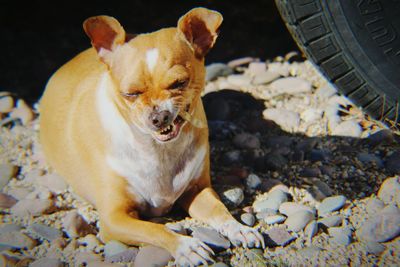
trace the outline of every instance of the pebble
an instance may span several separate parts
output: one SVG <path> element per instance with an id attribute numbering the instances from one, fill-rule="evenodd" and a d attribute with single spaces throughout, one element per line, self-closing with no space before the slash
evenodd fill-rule
<path id="1" fill-rule="evenodd" d="M 13 215 L 21 217 L 27 216 L 31 216 L 35 217 L 39 216 L 43 214 L 50 213 L 55 210 L 54 201 L 49 199 L 25 199 L 18 201 L 10 210 Z"/>
<path id="2" fill-rule="evenodd" d="M 17 232 L 21 230 L 23 228 L 19 225 L 13 224 L 4 224 L 2 223 L 0 227 L 0 235 L 1 233 L 12 232 Z"/>
<path id="3" fill-rule="evenodd" d="M 362 129 L 358 122 L 353 120 L 349 120 L 341 122 L 333 129 L 332 134 L 333 135 L 337 136 L 354 137 L 360 137 L 362 133 Z"/>
<path id="4" fill-rule="evenodd" d="M 313 168 L 308 167 L 304 168 L 304 169 L 300 171 L 299 176 L 304 177 L 317 177 L 321 175 L 321 172 L 319 168 Z"/>
<path id="5" fill-rule="evenodd" d="M 60 230 L 53 227 L 49 227 L 49 226 L 37 223 L 35 223 L 30 226 L 30 230 L 42 238 L 46 239 L 47 240 L 52 241 L 58 238 L 62 237 L 62 233 Z"/>
<path id="6" fill-rule="evenodd" d="M 370 198 L 366 204 L 366 210 L 370 215 L 374 215 L 382 210 L 385 206 L 384 202 L 382 200 L 375 198 Z"/>
<path id="7" fill-rule="evenodd" d="M 227 77 L 227 81 L 231 84 L 235 86 L 241 87 L 245 87 L 250 85 L 252 80 L 252 78 L 248 76 L 240 74 L 232 74 Z"/>
<path id="8" fill-rule="evenodd" d="M 207 244 L 208 245 L 213 248 L 224 249 L 226 249 L 230 247 L 230 241 L 213 229 L 202 227 L 195 227 L 192 233 L 192 236 Z"/>
<path id="9" fill-rule="evenodd" d="M 242 189 L 238 187 L 232 189 L 230 189 L 223 192 L 223 196 L 232 204 L 235 206 L 237 206 L 241 204 L 244 199 L 244 193 Z"/>
<path id="10" fill-rule="evenodd" d="M 270 108 L 263 111 L 263 117 L 268 120 L 272 120 L 282 128 L 282 130 L 290 132 L 295 132 L 298 128 L 300 124 L 300 116 L 297 112 L 280 108 Z"/>
<path id="11" fill-rule="evenodd" d="M 14 101 L 12 97 L 10 96 L 5 96 L 0 98 L 0 113 L 7 113 L 11 112 L 14 106 Z"/>
<path id="12" fill-rule="evenodd" d="M 286 217 L 282 215 L 276 214 L 278 215 L 272 215 L 264 217 L 263 219 L 265 223 L 270 225 L 274 224 L 278 224 L 284 222 L 286 219 Z"/>
<path id="13" fill-rule="evenodd" d="M 279 209 L 280 203 L 279 201 L 272 199 L 266 198 L 268 199 L 257 200 L 253 203 L 253 207 L 255 212 L 262 212 L 267 210 L 271 210 L 276 211 Z"/>
<path id="14" fill-rule="evenodd" d="M 104 247 L 104 255 L 107 260 L 112 256 L 119 253 L 123 252 L 128 249 L 128 246 L 119 241 L 115 240 L 111 240 L 107 242 Z"/>
<path id="15" fill-rule="evenodd" d="M 300 113 L 300 117 L 303 121 L 308 123 L 316 121 L 320 119 L 321 119 L 322 115 L 322 110 L 317 109 L 313 108 L 309 108 Z"/>
<path id="16" fill-rule="evenodd" d="M 396 237 L 400 234 L 400 212 L 398 208 L 394 206 L 388 206 L 380 212 L 374 216 L 365 221 L 357 232 L 357 236 L 361 239 L 365 241 L 386 242 Z"/>
<path id="17" fill-rule="evenodd" d="M 130 248 L 123 251 L 122 252 L 109 256 L 111 257 L 106 258 L 106 261 L 114 263 L 123 262 L 134 262 L 135 259 L 139 251 L 139 249 L 137 248 Z"/>
<path id="18" fill-rule="evenodd" d="M 34 189 L 29 187 L 24 187 L 20 186 L 22 187 L 13 187 L 9 189 L 8 193 L 16 199 L 19 200 L 21 200 L 25 198 L 31 193 L 32 193 Z"/>
<path id="19" fill-rule="evenodd" d="M 285 224 L 288 228 L 288 230 L 295 232 L 297 232 L 304 229 L 307 224 L 312 220 L 315 218 L 314 214 L 308 211 L 302 210 L 289 215 L 285 222 Z"/>
<path id="20" fill-rule="evenodd" d="M 304 231 L 305 236 L 310 243 L 311 243 L 312 239 L 316 234 L 318 231 L 318 223 L 314 220 L 313 220 L 309 223 L 308 223 Z"/>
<path id="21" fill-rule="evenodd" d="M 56 193 L 60 193 L 66 190 L 67 188 L 67 184 L 61 176 L 55 173 L 50 173 L 52 174 L 45 174 L 47 175 L 37 177 L 36 182 L 41 185 L 47 188 L 51 191 Z"/>
<path id="22" fill-rule="evenodd" d="M 37 260 L 36 260 L 29 264 L 31 265 L 28 266 L 33 267 L 62 267 L 64 266 L 63 262 L 58 259 L 52 258 L 42 258 Z"/>
<path id="23" fill-rule="evenodd" d="M 253 226 L 255 222 L 255 218 L 253 214 L 249 213 L 243 213 L 241 216 L 241 221 L 244 223 L 249 226 Z"/>
<path id="24" fill-rule="evenodd" d="M 312 88 L 312 86 L 310 82 L 301 78 L 293 77 L 288 77 L 284 78 L 281 78 L 272 82 L 270 86 L 271 90 L 272 90 L 280 94 L 288 94 L 292 95 L 297 94 L 310 92 Z"/>
<path id="25" fill-rule="evenodd" d="M 221 63 L 213 63 L 211 64 L 206 66 L 206 81 L 210 81 L 214 80 L 219 77 L 224 76 L 226 76 L 232 74 L 233 72 L 232 67 L 231 69 L 228 65 Z"/>
<path id="26" fill-rule="evenodd" d="M 263 162 L 263 169 L 268 170 L 273 170 L 271 171 L 278 170 L 282 170 L 282 169 L 288 162 L 288 160 L 282 155 L 278 153 L 269 153 L 264 157 Z"/>
<path id="27" fill-rule="evenodd" d="M 26 125 L 32 121 L 34 117 L 34 115 L 31 109 L 26 103 L 25 101 L 20 99 L 19 101 L 18 99 L 16 106 L 9 115 L 12 118 L 16 119 L 20 119 L 23 125 Z"/>
<path id="28" fill-rule="evenodd" d="M 346 246 L 350 244 L 351 242 L 351 231 L 347 231 L 347 230 L 340 227 L 330 227 L 329 229 L 328 227 L 328 232 L 331 237 L 331 241 L 339 245 L 343 245 Z"/>
<path id="29" fill-rule="evenodd" d="M 248 175 L 246 179 L 246 185 L 249 190 L 254 190 L 259 189 L 262 183 L 261 179 L 255 174 L 252 173 Z"/>
<path id="30" fill-rule="evenodd" d="M 36 241 L 31 238 L 25 234 L 17 231 L 9 231 L 11 232 L 6 232 L 0 233 L 0 245 L 7 246 L 13 248 L 21 249 L 24 248 L 32 249 L 36 245 Z"/>
<path id="31" fill-rule="evenodd" d="M 307 155 L 307 159 L 308 159 L 313 162 L 321 161 L 322 162 L 327 162 L 332 159 L 332 154 L 330 151 L 321 149 L 312 149 Z"/>
<path id="32" fill-rule="evenodd" d="M 383 129 L 379 131 L 378 131 L 371 135 L 367 138 L 367 141 L 369 145 L 374 147 L 380 145 L 389 145 L 395 142 L 394 136 L 392 131 L 388 129 Z"/>
<path id="33" fill-rule="evenodd" d="M 0 189 L 1 191 L 4 187 L 4 186 L 8 184 L 9 180 L 15 176 L 18 170 L 18 168 L 12 164 L 6 163 L 8 164 L 0 164 Z"/>
<path id="34" fill-rule="evenodd" d="M 316 212 L 315 209 L 305 205 L 294 202 L 283 202 L 279 207 L 279 212 L 287 216 L 293 215 L 295 213 L 299 211 L 306 211 L 310 212 L 315 215 Z"/>
<path id="35" fill-rule="evenodd" d="M 94 233 L 92 228 L 79 213 L 75 210 L 70 212 L 63 218 L 62 225 L 64 229 L 64 230 L 70 238 L 81 237 L 85 236 L 88 234 Z"/>
<path id="36" fill-rule="evenodd" d="M 318 143 L 318 142 L 317 138 L 308 138 L 299 142 L 296 146 L 296 150 L 299 150 L 304 152 L 308 152 L 312 150 Z"/>
<path id="37" fill-rule="evenodd" d="M 158 247 L 152 246 L 146 246 L 140 248 L 134 262 L 134 266 L 147 267 L 162 267 L 167 265 L 169 261 L 173 259 L 171 254 L 166 250 Z"/>
<path id="38" fill-rule="evenodd" d="M 331 83 L 327 83 L 327 85 L 325 86 L 320 87 L 315 91 L 315 95 L 322 100 L 326 100 L 333 96 L 337 94 L 337 90 Z"/>
<path id="39" fill-rule="evenodd" d="M 269 63 L 267 67 L 269 71 L 278 72 L 280 75 L 285 77 L 289 75 L 289 66 L 288 62 L 282 62 L 284 63 L 278 62 L 271 62 L 273 63 Z"/>
<path id="40" fill-rule="evenodd" d="M 318 207 L 317 210 L 318 210 L 318 214 L 320 217 L 324 217 L 325 216 L 331 212 L 341 209 L 345 204 L 347 198 L 341 195 L 337 195 L 339 196 L 332 196 L 324 199 Z"/>
<path id="41" fill-rule="evenodd" d="M 246 74 L 249 74 L 251 76 L 255 76 L 266 71 L 266 64 L 263 62 L 251 62 L 248 66 L 247 71 L 246 69 Z"/>
<path id="42" fill-rule="evenodd" d="M 249 249 L 244 252 L 244 256 L 248 258 L 250 261 L 257 262 L 265 260 L 263 255 L 264 253 L 262 249 L 254 248 L 251 249 Z"/>
<path id="43" fill-rule="evenodd" d="M 236 163 L 241 161 L 241 154 L 240 150 L 231 150 L 233 151 L 228 151 L 223 154 L 222 159 L 223 163 L 227 165 L 231 165 L 232 163 Z"/>
<path id="44" fill-rule="evenodd" d="M 373 254 L 378 256 L 379 255 L 385 250 L 385 246 L 383 244 L 376 242 L 372 241 L 368 241 L 363 244 L 365 248 L 365 249 L 369 254 Z"/>
<path id="45" fill-rule="evenodd" d="M 323 225 L 328 228 L 331 227 L 336 227 L 341 225 L 342 223 L 342 217 L 340 216 L 335 215 L 333 216 L 325 217 L 318 220 L 318 224 Z"/>
<path id="46" fill-rule="evenodd" d="M 94 251 L 100 244 L 100 243 L 96 236 L 92 234 L 89 234 L 79 240 L 79 243 L 85 246 L 86 249 L 90 251 Z"/>
<path id="47" fill-rule="evenodd" d="M 75 266 L 88 266 L 91 264 L 97 263 L 97 262 L 102 260 L 102 256 L 98 254 L 95 254 L 91 252 L 80 252 L 76 254 L 75 253 L 74 260 Z"/>
<path id="48" fill-rule="evenodd" d="M 295 239 L 288 231 L 282 228 L 274 227 L 266 232 L 267 236 L 266 241 L 266 245 L 271 247 L 280 246 L 285 246 Z"/>
<path id="49" fill-rule="evenodd" d="M 10 208 L 16 204 L 17 202 L 17 200 L 13 197 L 9 195 L 2 193 L 0 193 L 0 208 L 6 209 Z"/>
<path id="50" fill-rule="evenodd" d="M 396 176 L 396 177 L 387 178 L 381 185 L 377 195 L 380 199 L 386 203 L 394 203 L 396 199 L 397 195 L 399 195 L 400 193 L 400 176 Z"/>
<path id="51" fill-rule="evenodd" d="M 276 210 L 268 209 L 264 209 L 263 211 L 256 213 L 256 218 L 259 220 L 263 220 L 268 216 L 276 215 L 278 214 Z"/>
<path id="52" fill-rule="evenodd" d="M 210 267 L 229 267 L 229 266 L 222 262 L 217 262 L 214 264 L 210 265 Z"/>
<path id="53" fill-rule="evenodd" d="M 311 247 L 306 247 L 302 248 L 297 251 L 297 254 L 300 255 L 300 258 L 311 259 L 317 256 L 322 250 L 322 249 L 316 246 L 309 246 Z"/>
<path id="54" fill-rule="evenodd" d="M 360 153 L 357 155 L 357 159 L 362 163 L 364 167 L 369 167 L 370 164 L 375 164 L 378 168 L 382 168 L 383 166 L 383 162 L 380 158 L 373 154 L 365 153 Z"/>
<path id="55" fill-rule="evenodd" d="M 278 72 L 268 71 L 264 71 L 259 73 L 254 77 L 253 82 L 253 84 L 258 85 L 271 83 L 273 81 L 277 79 L 281 76 Z"/>
<path id="56" fill-rule="evenodd" d="M 260 148 L 260 141 L 258 137 L 252 134 L 246 133 L 241 133 L 234 136 L 233 141 L 234 145 L 239 148 L 244 149 L 255 149 Z"/>
<path id="57" fill-rule="evenodd" d="M 394 174 L 400 174 L 400 151 L 396 151 L 398 152 L 394 152 L 393 154 L 386 158 L 385 166 L 388 171 Z"/>
<path id="58" fill-rule="evenodd" d="M 228 66 L 232 68 L 235 68 L 239 66 L 248 64 L 254 61 L 255 59 L 251 57 L 242 57 L 244 58 L 240 58 L 232 60 L 227 63 Z"/>

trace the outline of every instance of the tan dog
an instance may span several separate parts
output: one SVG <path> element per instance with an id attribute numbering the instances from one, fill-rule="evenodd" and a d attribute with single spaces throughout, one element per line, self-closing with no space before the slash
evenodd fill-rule
<path id="1" fill-rule="evenodd" d="M 264 240 L 258 232 L 237 222 L 220 201 L 210 185 L 208 130 L 200 95 L 205 83 L 204 57 L 216 40 L 218 30 L 223 17 L 217 12 L 197 7 L 181 17 L 176 28 L 167 28 L 151 33 L 128 38 L 118 21 L 111 17 L 105 16 L 92 17 L 84 22 L 84 28 L 94 47 L 81 53 L 57 71 L 50 80 L 41 102 L 40 139 L 48 162 L 66 179 L 76 192 L 92 203 L 97 208 L 100 218 L 100 234 L 104 241 L 112 239 L 131 244 L 148 243 L 167 249 L 174 257 L 178 265 L 195 265 L 211 261 L 209 248 L 197 239 L 175 233 L 162 225 L 141 220 L 139 216 L 159 216 L 165 214 L 177 200 L 192 217 L 209 224 L 236 245 L 253 246 L 264 246 Z"/>

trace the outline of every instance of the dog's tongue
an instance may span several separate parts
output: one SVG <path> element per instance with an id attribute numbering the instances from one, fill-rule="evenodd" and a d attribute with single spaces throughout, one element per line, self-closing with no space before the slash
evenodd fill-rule
<path id="1" fill-rule="evenodd" d="M 192 124 L 194 127 L 199 128 L 205 128 L 205 126 L 203 122 L 196 118 L 193 118 L 193 116 L 187 112 L 186 111 L 182 111 L 179 115 L 185 120 Z"/>

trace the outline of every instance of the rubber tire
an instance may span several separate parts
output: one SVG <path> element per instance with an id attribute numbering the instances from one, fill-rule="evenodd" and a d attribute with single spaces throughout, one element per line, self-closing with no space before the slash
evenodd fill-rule
<path id="1" fill-rule="evenodd" d="M 329 80 L 335 84 L 340 92 L 345 95 L 374 118 L 388 122 L 393 126 L 398 126 L 400 121 L 400 23 L 400 0 L 358 0 L 274 0 L 285 23 L 298 45 L 305 54 L 321 71 Z"/>

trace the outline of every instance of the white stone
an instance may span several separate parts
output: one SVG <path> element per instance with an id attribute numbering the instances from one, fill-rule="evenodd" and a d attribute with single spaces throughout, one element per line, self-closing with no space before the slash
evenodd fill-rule
<path id="1" fill-rule="evenodd" d="M 257 75 L 266 71 L 266 64 L 263 62 L 251 62 L 249 65 L 247 70 L 246 73 L 252 76 L 257 76 Z"/>
<path id="2" fill-rule="evenodd" d="M 0 113 L 7 113 L 11 112 L 14 106 L 14 101 L 12 97 L 10 96 L 5 96 L 0 98 Z"/>
<path id="3" fill-rule="evenodd" d="M 311 82 L 308 81 L 301 78 L 293 77 L 288 77 L 284 78 L 281 78 L 272 82 L 270 86 L 271 90 L 275 91 L 276 94 L 297 94 L 310 92 L 312 88 Z"/>
<path id="4" fill-rule="evenodd" d="M 31 109 L 26 103 L 25 101 L 20 99 L 20 100 L 17 101 L 16 109 L 15 107 L 10 114 L 10 117 L 16 119 L 20 119 L 23 125 L 26 125 L 32 121 L 34 117 L 34 115 Z"/>
<path id="5" fill-rule="evenodd" d="M 246 87 L 250 85 L 251 85 L 252 78 L 248 76 L 240 74 L 232 74 L 227 77 L 227 80 L 229 83 L 239 87 Z"/>
<path id="6" fill-rule="evenodd" d="M 289 132 L 293 132 L 297 130 L 299 126 L 300 122 L 300 117 L 298 113 L 296 112 L 280 108 L 271 108 L 263 111 L 263 116 L 265 119 L 274 121 L 277 124 L 284 130 Z"/>
<path id="7" fill-rule="evenodd" d="M 332 134 L 333 135 L 337 136 L 356 137 L 360 137 L 362 133 L 362 129 L 358 122 L 353 120 L 347 120 L 349 121 L 344 121 L 340 123 L 333 129 Z"/>

